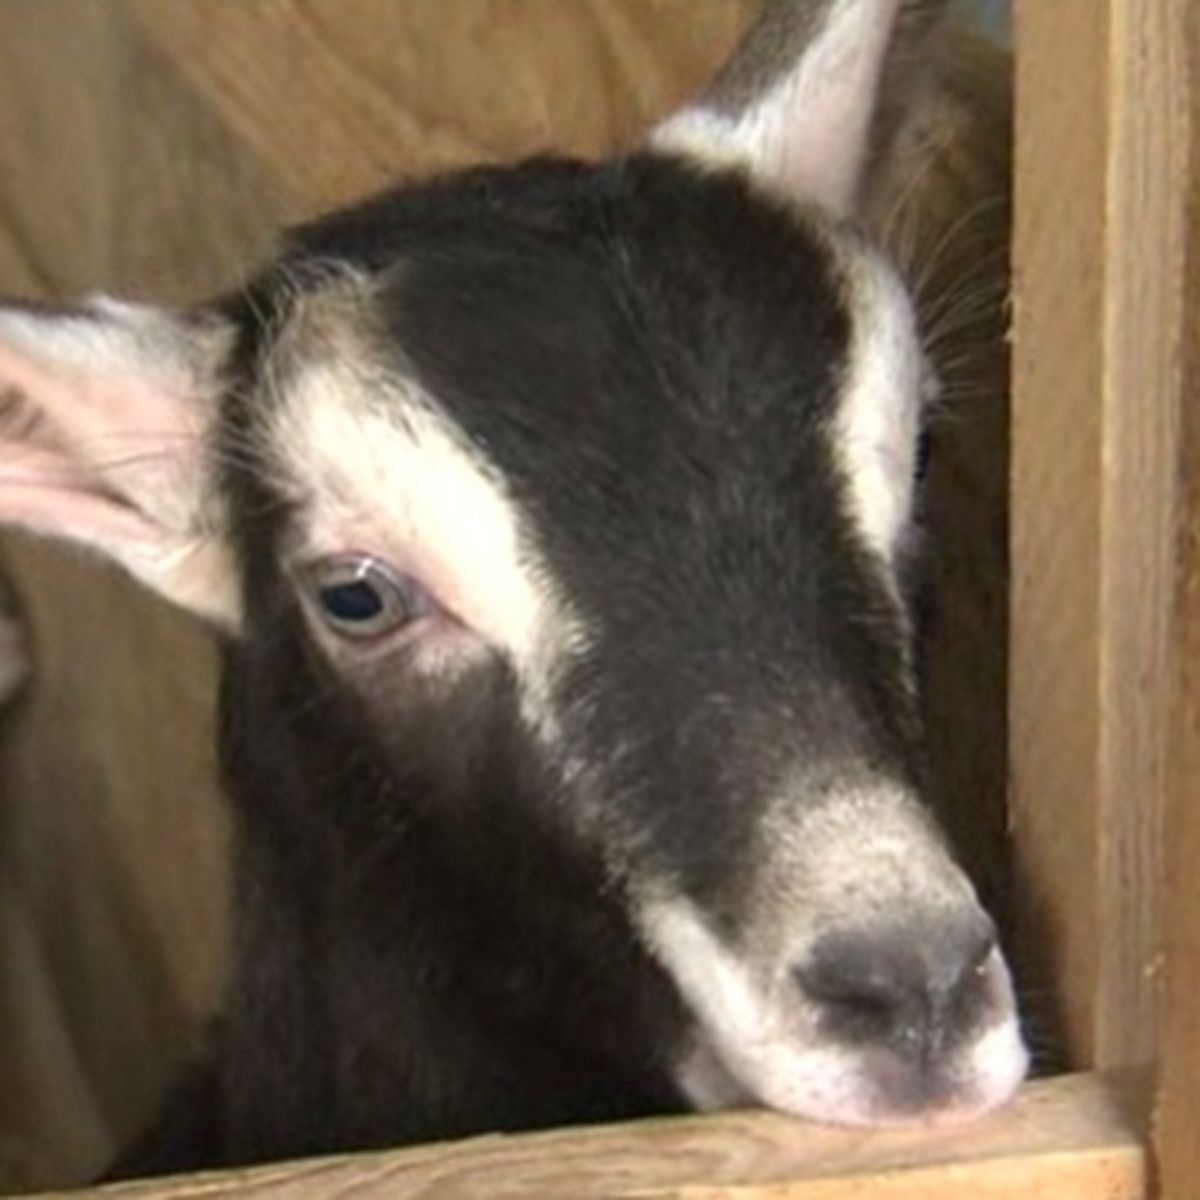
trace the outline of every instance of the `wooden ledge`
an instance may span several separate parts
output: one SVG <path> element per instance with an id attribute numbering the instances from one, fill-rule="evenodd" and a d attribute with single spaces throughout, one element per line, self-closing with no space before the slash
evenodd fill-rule
<path id="1" fill-rule="evenodd" d="M 758 1111 L 511 1136 L 486 1136 L 462 1142 L 116 1186 L 84 1192 L 82 1196 L 214 1200 L 233 1196 L 277 1200 L 339 1197 L 443 1200 L 535 1198 L 666 1197 L 707 1200 L 725 1197 L 819 1200 L 1015 1200 L 1144 1200 L 1147 1194 L 1142 1142 L 1124 1114 L 1118 1095 L 1095 1076 L 1078 1075 L 1030 1084 L 1009 1108 L 987 1120 L 958 1130 L 903 1130 L 871 1133 L 829 1129 Z"/>

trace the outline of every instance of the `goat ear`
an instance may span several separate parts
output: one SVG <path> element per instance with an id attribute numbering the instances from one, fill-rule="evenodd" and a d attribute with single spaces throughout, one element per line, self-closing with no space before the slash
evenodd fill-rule
<path id="1" fill-rule="evenodd" d="M 877 111 L 894 42 L 910 41 L 927 30 L 944 5 L 933 0 L 768 0 L 760 18 L 708 90 L 696 103 L 673 116 L 653 131 L 651 142 L 656 148 L 678 152 L 713 166 L 743 166 L 762 183 L 782 194 L 815 202 L 839 217 L 851 215 L 869 154 Z"/>
<path id="2" fill-rule="evenodd" d="M 184 315 L 98 298 L 78 308 L 62 310 L 0 304 L 0 521 L 76 542 L 99 551 L 171 601 L 227 627 L 237 623 L 237 607 L 231 559 L 206 478 L 206 451 L 219 393 L 221 372 L 233 338 L 228 325 L 214 317 Z"/>

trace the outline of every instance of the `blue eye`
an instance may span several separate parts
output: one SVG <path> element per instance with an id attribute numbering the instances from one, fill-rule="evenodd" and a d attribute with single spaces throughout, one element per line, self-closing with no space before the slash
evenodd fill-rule
<path id="1" fill-rule="evenodd" d="M 416 585 L 400 576 L 378 560 L 366 555 L 347 555 L 318 561 L 306 570 L 306 579 L 311 603 L 317 615 L 332 631 L 349 638 L 374 638 L 393 631 L 424 614 L 428 608 L 424 595 Z"/>

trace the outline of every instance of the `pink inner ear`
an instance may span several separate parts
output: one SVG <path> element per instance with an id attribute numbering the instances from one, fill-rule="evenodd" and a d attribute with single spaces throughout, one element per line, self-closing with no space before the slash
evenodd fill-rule
<path id="1" fill-rule="evenodd" d="M 0 409 L 0 442 L 7 450 L 41 448 L 57 452 L 59 473 L 66 468 L 78 487 L 86 482 L 144 510 L 178 511 L 181 505 L 163 490 L 165 472 L 176 473 L 175 485 L 185 482 L 177 477 L 194 447 L 199 430 L 171 370 L 163 371 L 164 379 L 137 376 L 124 365 L 100 361 L 84 364 L 71 361 L 71 354 L 51 366 L 0 344 L 0 388 L 18 397 Z M 41 465 L 53 465 L 48 458 Z"/>
<path id="2" fill-rule="evenodd" d="M 36 507 L 7 490 L 8 508 L 0 504 L 0 516 L 46 530 L 112 550 L 109 538 L 136 513 L 140 516 L 138 542 L 144 546 L 156 529 L 161 538 L 193 537 L 199 522 L 202 492 L 201 427 L 222 345 L 207 331 L 155 310 L 102 301 L 81 312 L 53 316 L 0 309 L 0 443 L 6 464 L 29 486 L 36 471 L 46 490 Z M 55 491 L 74 497 L 70 504 L 51 504 Z M 103 503 L 80 505 L 85 494 Z M 91 524 L 106 515 L 102 530 Z"/>
<path id="3" fill-rule="evenodd" d="M 718 166 L 741 166 L 766 187 L 788 198 L 814 202 L 839 218 L 853 213 L 878 98 L 879 84 L 900 0 L 825 0 L 809 7 L 824 10 L 811 42 L 791 47 L 771 18 L 776 11 L 770 4 L 708 96 L 664 122 L 653 134 L 655 145 Z M 782 69 L 764 72 L 773 82 L 742 96 L 747 81 L 774 66 Z M 737 79 L 739 94 L 733 99 L 722 92 L 725 79 Z"/>
<path id="4" fill-rule="evenodd" d="M 780 95 L 765 101 L 779 127 L 778 182 L 814 199 L 839 216 L 849 216 L 854 207 L 876 105 L 879 80 L 897 8 L 896 0 L 876 0 L 871 4 L 845 4 L 845 16 L 831 18 L 830 28 L 817 42 L 793 77 L 784 84 Z"/>
<path id="5" fill-rule="evenodd" d="M 15 444 L 0 438 L 0 519 L 46 534 L 90 542 L 112 554 L 119 546 L 140 544 L 149 548 L 160 535 L 152 523 L 106 488 L 95 475 L 80 469 L 67 455 L 37 448 L 31 444 Z"/>
<path id="6" fill-rule="evenodd" d="M 186 325 L 156 311 L 105 303 L 81 314 L 48 315 L 0 309 L 0 521 L 80 542 L 108 556 L 173 601 L 227 625 L 236 619 L 232 574 L 225 545 L 206 526 L 203 502 L 202 432 L 216 363 L 198 361 L 206 348 Z"/>
<path id="7" fill-rule="evenodd" d="M 76 391 L 49 370 L 10 349 L 0 345 L 0 380 L 4 384 L 0 407 L 0 514 L 5 520 L 53 535 L 72 537 L 106 546 L 136 532 L 138 541 L 147 537 L 146 523 L 106 485 L 100 472 L 84 454 L 72 454 L 57 418 L 59 413 L 69 413 L 71 405 L 87 425 L 94 424 L 99 410 L 109 405 L 92 406 L 98 389 L 85 383 Z"/>

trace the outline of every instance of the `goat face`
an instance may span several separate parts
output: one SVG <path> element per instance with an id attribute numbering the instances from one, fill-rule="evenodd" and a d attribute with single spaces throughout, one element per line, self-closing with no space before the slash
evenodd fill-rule
<path id="1" fill-rule="evenodd" d="M 8 518 L 97 544 L 164 593 L 224 623 L 308 742 L 334 741 L 357 764 L 319 786 L 322 805 L 432 829 L 455 872 L 486 876 L 494 903 L 570 876 L 575 910 L 602 909 L 633 948 L 611 972 L 637 971 L 660 1007 L 661 1055 L 681 1092 L 702 1108 L 750 1098 L 797 1113 L 856 1124 L 972 1114 L 1006 1098 L 1026 1067 L 1009 980 L 989 922 L 918 800 L 920 769 L 908 625 L 900 588 L 924 367 L 908 300 L 884 259 L 845 224 L 891 26 L 883 4 L 845 1 L 786 27 L 789 65 L 734 84 L 660 128 L 648 150 L 597 167 L 559 161 L 477 171 L 390 194 L 296 232 L 278 263 L 240 296 L 188 319 L 105 303 L 68 314 L 9 310 L 0 317 L 0 375 L 14 396 L 12 434 L 39 486 L 8 490 Z"/>

